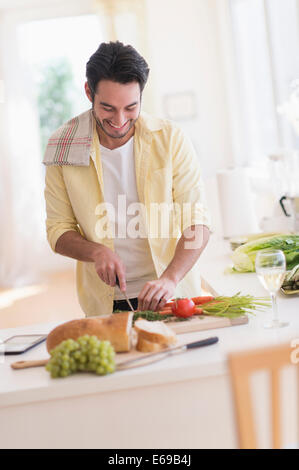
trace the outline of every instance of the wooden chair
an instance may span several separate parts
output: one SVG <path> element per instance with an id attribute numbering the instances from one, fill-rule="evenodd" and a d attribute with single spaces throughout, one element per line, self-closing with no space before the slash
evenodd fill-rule
<path id="1" fill-rule="evenodd" d="M 229 368 L 234 398 L 239 446 L 242 449 L 255 449 L 258 447 L 253 410 L 253 406 L 250 388 L 250 376 L 255 372 L 262 370 L 269 370 L 271 379 L 271 399 L 270 397 L 272 421 L 271 425 L 272 437 L 272 448 L 277 449 L 282 447 L 281 425 L 282 416 L 280 386 L 280 370 L 285 366 L 295 365 L 299 361 L 299 347 L 297 351 L 289 344 L 285 344 L 264 349 L 253 350 L 235 353 L 231 353 L 228 358 Z M 296 351 L 298 355 L 297 360 Z"/>

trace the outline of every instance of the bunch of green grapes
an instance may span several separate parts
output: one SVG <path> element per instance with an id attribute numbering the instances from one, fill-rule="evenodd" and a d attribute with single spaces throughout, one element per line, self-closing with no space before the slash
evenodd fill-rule
<path id="1" fill-rule="evenodd" d="M 78 371 L 86 371 L 93 372 L 99 375 L 105 375 L 115 371 L 115 353 L 114 349 L 109 341 L 101 341 L 95 336 L 85 335 L 78 338 L 77 340 L 69 339 L 63 341 L 50 352 L 50 359 L 46 366 L 46 370 L 48 370 L 53 378 L 60 377 L 65 377 Z"/>

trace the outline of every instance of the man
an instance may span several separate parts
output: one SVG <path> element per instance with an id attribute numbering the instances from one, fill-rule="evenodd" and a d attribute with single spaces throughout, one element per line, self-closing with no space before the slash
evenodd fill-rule
<path id="1" fill-rule="evenodd" d="M 160 310 L 172 296 L 184 296 L 199 295 L 201 286 L 197 260 L 209 240 L 209 215 L 205 205 L 199 164 L 191 144 L 178 127 L 169 121 L 155 118 L 141 113 L 142 93 L 150 71 L 147 64 L 134 48 L 118 42 L 102 43 L 87 63 L 85 92 L 92 105 L 92 109 L 71 120 L 55 132 L 49 141 L 43 162 L 47 165 L 45 193 L 47 213 L 47 238 L 54 252 L 77 260 L 77 287 L 79 303 L 87 316 L 111 313 L 113 309 L 128 310 L 123 294 L 126 292 L 134 307 L 140 310 Z M 156 208 L 165 210 L 158 224 Z M 136 219 L 136 207 L 140 209 L 141 214 Z M 166 232 L 159 231 L 160 225 L 167 228 Z"/>

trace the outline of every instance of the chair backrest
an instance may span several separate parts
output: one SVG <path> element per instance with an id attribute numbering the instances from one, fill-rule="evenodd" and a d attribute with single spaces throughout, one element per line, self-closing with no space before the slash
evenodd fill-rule
<path id="1" fill-rule="evenodd" d="M 229 354 L 228 361 L 231 381 L 233 390 L 239 445 L 241 449 L 254 449 L 258 448 L 257 438 L 250 385 L 250 376 L 255 372 L 262 370 L 267 370 L 270 372 L 271 384 L 271 397 L 270 397 L 272 421 L 271 425 L 272 437 L 272 448 L 277 449 L 282 447 L 281 424 L 282 415 L 281 404 L 280 370 L 285 366 L 296 364 L 297 361 L 294 349 L 289 343 L 277 346 L 233 353 Z"/>

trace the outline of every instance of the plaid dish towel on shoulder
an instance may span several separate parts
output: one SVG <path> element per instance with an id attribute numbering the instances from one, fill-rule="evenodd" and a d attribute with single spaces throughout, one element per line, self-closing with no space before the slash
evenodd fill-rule
<path id="1" fill-rule="evenodd" d="M 94 120 L 91 109 L 68 121 L 55 131 L 48 141 L 43 161 L 43 164 L 48 165 L 60 165 L 89 166 L 90 156 L 93 134 Z"/>

